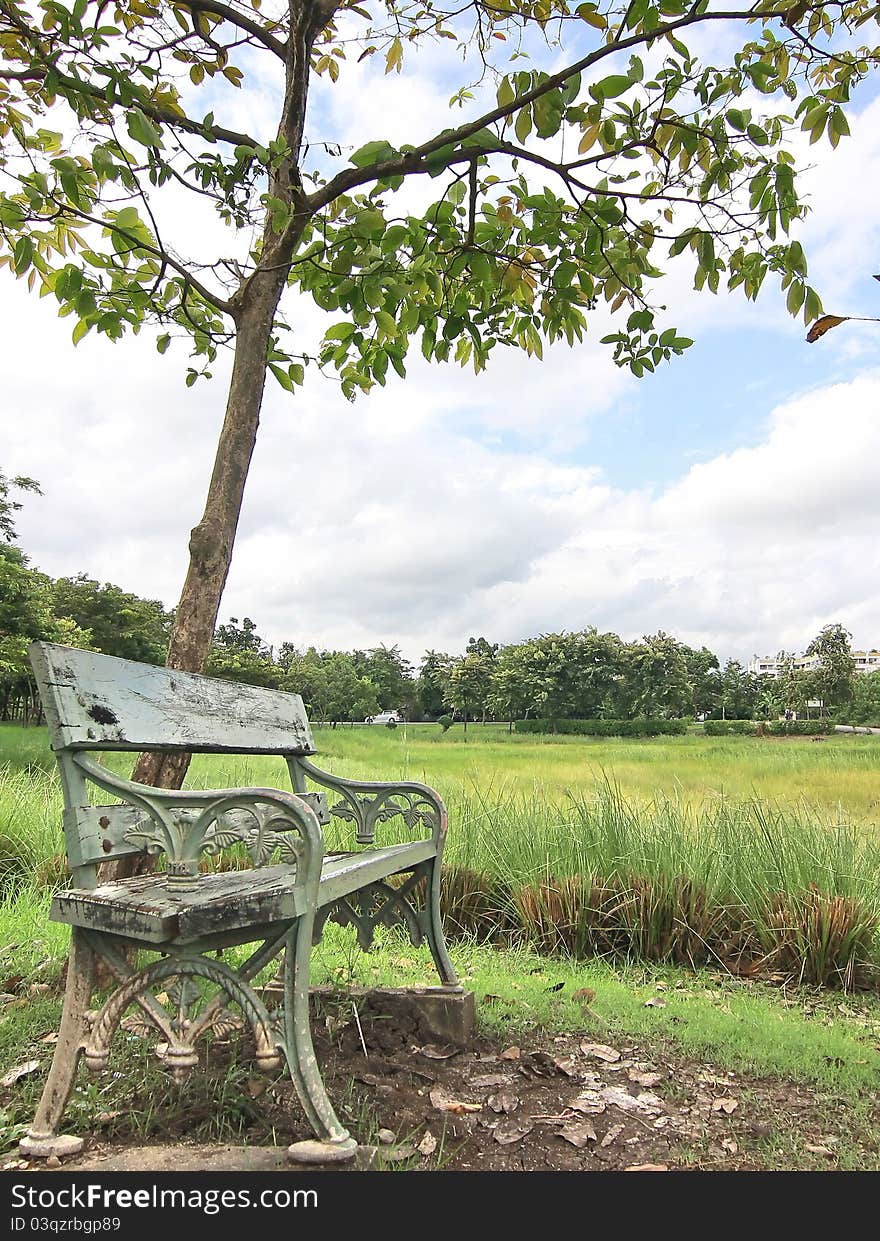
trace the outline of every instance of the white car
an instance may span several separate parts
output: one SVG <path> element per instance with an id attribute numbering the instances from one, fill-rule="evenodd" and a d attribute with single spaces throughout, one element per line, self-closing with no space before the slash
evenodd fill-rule
<path id="1" fill-rule="evenodd" d="M 365 718 L 364 723 L 369 724 L 375 724 L 402 723 L 404 718 L 396 711 L 387 711 L 373 716 L 369 716 Z"/>

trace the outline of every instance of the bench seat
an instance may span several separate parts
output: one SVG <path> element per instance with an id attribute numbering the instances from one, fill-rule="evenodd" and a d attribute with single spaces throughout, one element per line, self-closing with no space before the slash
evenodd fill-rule
<path id="1" fill-rule="evenodd" d="M 201 874 L 196 890 L 182 891 L 178 885 L 169 884 L 165 872 L 152 873 L 103 884 L 91 889 L 73 888 L 57 893 L 52 902 L 51 917 L 54 921 L 155 944 L 186 944 L 204 937 L 296 919 L 304 912 L 305 890 L 296 884 L 296 865 L 278 864 L 252 869 Z M 380 848 L 324 856 L 317 908 L 342 898 L 374 882 L 411 869 L 435 855 L 434 841 L 424 840 Z"/>

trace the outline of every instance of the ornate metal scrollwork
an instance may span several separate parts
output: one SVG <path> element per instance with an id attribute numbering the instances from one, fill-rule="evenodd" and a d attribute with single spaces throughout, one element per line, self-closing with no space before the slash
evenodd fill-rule
<path id="1" fill-rule="evenodd" d="M 377 926 L 403 926 L 413 945 L 418 947 L 424 939 L 423 913 L 417 910 L 409 898 L 422 877 L 422 868 L 417 868 L 399 887 L 384 881 L 377 881 L 319 910 L 315 922 L 313 936 L 315 942 L 320 942 L 326 922 L 332 921 L 342 926 L 350 926 L 356 928 L 358 944 L 365 951 L 371 947 Z"/>
<path id="2" fill-rule="evenodd" d="M 143 819 L 124 833 L 123 841 L 151 854 L 165 853 L 168 880 L 183 888 L 192 886 L 197 879 L 199 859 L 203 854 L 211 856 L 234 844 L 243 843 L 255 866 L 265 865 L 277 855 L 283 860 L 313 870 L 320 866 L 321 846 L 320 829 L 313 807 L 293 794 L 265 788 L 198 791 L 164 791 L 123 779 L 86 756 L 78 755 L 75 761 L 89 780 L 145 813 Z"/>
<path id="3" fill-rule="evenodd" d="M 328 809 L 330 815 L 355 824 L 357 843 L 373 843 L 376 824 L 400 816 L 411 831 L 423 827 L 434 833 L 439 829 L 439 814 L 435 805 L 421 794 L 402 789 L 395 789 L 393 786 L 373 796 L 359 796 L 343 788 L 338 788 L 343 798 Z"/>
<path id="4" fill-rule="evenodd" d="M 231 806 L 224 800 L 196 815 L 191 811 L 178 812 L 170 820 L 174 838 L 169 841 L 169 830 L 165 824 L 153 824 L 129 829 L 124 836 L 125 841 L 154 854 L 169 853 L 168 868 L 170 874 L 175 866 L 191 867 L 200 855 L 215 856 L 224 849 L 239 843 L 244 845 L 253 865 L 259 867 L 267 864 L 277 856 L 282 861 L 297 865 L 302 856 L 303 843 L 295 828 L 285 816 L 279 814 L 277 806 L 258 802 Z"/>
<path id="5" fill-rule="evenodd" d="M 137 1034 L 158 1033 L 161 1037 L 156 1053 L 177 1082 L 181 1082 L 198 1062 L 196 1040 L 210 1032 L 227 1033 L 244 1024 L 221 1001 L 225 999 L 236 1004 L 255 1035 L 257 1065 L 268 1072 L 280 1068 L 282 1048 L 272 1015 L 248 984 L 223 962 L 199 956 L 164 958 L 131 975 L 112 994 L 92 1022 L 84 1050 L 86 1065 L 93 1070 L 103 1070 L 108 1063 L 111 1040 L 120 1024 Z M 220 991 L 220 996 L 207 1001 L 196 981 L 198 977 L 213 983 Z M 133 1003 L 139 1004 L 140 1012 L 125 1021 L 122 1014 Z M 158 995 L 153 992 L 157 986 L 170 980 L 174 982 Z"/>

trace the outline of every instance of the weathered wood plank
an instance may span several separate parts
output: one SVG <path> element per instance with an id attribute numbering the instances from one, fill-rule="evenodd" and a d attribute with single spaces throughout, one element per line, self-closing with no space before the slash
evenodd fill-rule
<path id="1" fill-rule="evenodd" d="M 241 927 L 291 920 L 301 914 L 305 903 L 302 887 L 296 885 L 296 868 L 286 864 L 255 869 L 201 875 L 196 891 L 177 892 L 163 873 L 144 875 L 88 889 L 71 889 L 55 894 L 50 915 L 53 920 L 153 943 L 184 942 L 215 932 L 229 931 Z"/>
<path id="2" fill-rule="evenodd" d="M 321 883 L 317 902 L 318 908 L 331 903 L 369 884 L 388 877 L 402 870 L 407 870 L 436 855 L 436 844 L 429 839 L 355 853 L 326 857 L 323 864 Z"/>
<path id="3" fill-rule="evenodd" d="M 277 754 L 313 754 L 314 742 L 300 695 L 200 676 L 39 641 L 30 647 L 31 662 L 37 679 L 54 749 L 202 751 Z"/>
<path id="4" fill-rule="evenodd" d="M 193 890 L 182 891 L 169 884 L 164 873 L 152 873 L 87 889 L 71 889 L 55 894 L 51 914 L 53 920 L 155 944 L 174 942 L 183 943 L 206 936 L 233 931 L 239 928 L 289 920 L 303 914 L 306 903 L 303 887 L 296 884 L 296 866 L 280 864 L 255 869 L 202 874 Z M 435 854 L 434 843 L 426 840 L 356 853 L 326 856 L 316 907 L 329 904 L 373 882 L 411 868 Z"/>

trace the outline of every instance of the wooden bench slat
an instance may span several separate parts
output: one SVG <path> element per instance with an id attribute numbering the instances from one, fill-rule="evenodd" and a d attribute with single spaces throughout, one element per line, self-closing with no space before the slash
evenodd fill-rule
<path id="1" fill-rule="evenodd" d="M 311 731 L 300 695 L 168 669 L 51 643 L 36 642 L 29 648 L 54 749 L 141 750 L 303 755 L 315 752 Z"/>
<path id="2" fill-rule="evenodd" d="M 403 869 L 408 869 L 436 855 L 436 848 L 433 841 L 429 839 L 355 853 L 325 857 L 317 905 L 321 907 L 345 896 L 367 884 L 383 879 Z"/>
<path id="3" fill-rule="evenodd" d="M 280 864 L 248 870 L 201 874 L 195 889 L 184 891 L 169 885 L 163 872 L 142 875 L 88 889 L 71 889 L 57 893 L 52 902 L 51 919 L 152 944 L 186 943 L 207 935 L 294 919 L 305 911 L 303 887 L 296 887 L 296 866 Z M 435 854 L 434 842 L 427 840 L 356 853 L 326 856 L 316 907 L 323 906 L 401 870 L 408 870 Z"/>

